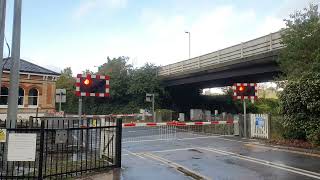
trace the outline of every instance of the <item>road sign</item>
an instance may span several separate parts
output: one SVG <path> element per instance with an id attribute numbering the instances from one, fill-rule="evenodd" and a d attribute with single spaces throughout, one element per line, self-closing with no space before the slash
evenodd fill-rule
<path id="1" fill-rule="evenodd" d="M 0 129 L 0 142 L 6 142 L 6 129 Z"/>
<path id="2" fill-rule="evenodd" d="M 89 74 L 85 75 L 79 74 L 77 75 L 76 90 L 76 95 L 79 96 L 87 96 L 104 97 L 108 97 L 110 96 L 109 92 L 110 90 L 110 86 L 109 84 L 110 78 L 109 76 L 99 75 L 93 75 Z"/>
<path id="3" fill-rule="evenodd" d="M 152 102 L 152 100 L 153 94 L 151 94 L 147 93 L 146 96 L 146 102 Z"/>
<path id="4" fill-rule="evenodd" d="M 7 160 L 10 161 L 35 161 L 36 153 L 36 146 L 37 134 L 35 133 L 9 133 L 8 147 L 8 151 Z"/>
<path id="5" fill-rule="evenodd" d="M 256 127 L 259 128 L 263 128 L 265 124 L 265 119 L 262 117 L 256 117 Z"/>
<path id="6" fill-rule="evenodd" d="M 66 103 L 66 89 L 56 89 L 56 102 L 58 103 L 62 102 L 60 103 Z"/>

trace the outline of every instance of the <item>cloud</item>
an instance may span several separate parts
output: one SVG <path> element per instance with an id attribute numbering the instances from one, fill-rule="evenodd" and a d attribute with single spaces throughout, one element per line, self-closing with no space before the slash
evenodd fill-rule
<path id="1" fill-rule="evenodd" d="M 251 9 L 243 11 L 239 11 L 230 5 L 216 7 L 210 11 L 201 13 L 196 16 L 193 21 L 190 22 L 187 16 L 176 14 L 172 16 L 161 15 L 149 9 L 142 12 L 142 24 L 144 27 L 143 38 L 139 39 L 132 47 L 136 50 L 135 54 L 141 61 L 145 60 L 149 60 L 159 65 L 164 65 L 183 60 L 188 58 L 188 35 L 183 32 L 186 31 L 191 31 L 191 56 L 194 57 L 227 47 L 255 37 L 247 36 L 255 30 L 251 27 L 256 25 L 257 20 L 255 12 Z M 118 41 L 118 43 L 127 45 L 128 46 L 132 45 L 131 40 L 129 37 L 126 41 L 122 42 Z M 127 48 L 122 46 L 122 50 Z"/>
<path id="2" fill-rule="evenodd" d="M 120 56 L 129 56 L 132 60 L 135 66 L 140 66 L 147 62 L 151 62 L 160 65 L 165 65 L 187 59 L 188 57 L 188 35 L 183 31 L 191 31 L 191 56 L 194 57 L 205 54 L 262 36 L 278 30 L 284 26 L 282 19 L 287 16 L 291 11 L 286 11 L 283 15 L 279 15 L 278 10 L 268 13 L 268 16 L 261 16 L 255 9 L 245 8 L 237 8 L 235 5 L 221 5 L 211 9 L 192 14 L 184 14 L 177 11 L 168 13 L 162 9 L 157 9 L 147 8 L 140 11 L 140 15 L 137 19 L 134 26 L 122 31 L 113 31 L 112 29 L 104 34 L 99 34 L 99 39 L 95 38 L 86 39 L 85 43 L 70 42 L 67 48 L 60 46 L 51 53 L 43 52 L 43 56 L 36 52 L 37 59 L 49 59 L 45 62 L 55 62 L 59 61 L 59 67 L 65 67 L 72 66 L 73 72 L 78 73 L 85 69 L 85 67 L 95 71 L 97 65 L 103 64 L 107 56 L 115 57 Z M 75 11 L 75 16 L 82 17 L 101 8 L 115 9 L 124 8 L 128 5 L 126 0 L 93 0 L 89 1 L 83 1 Z M 298 5 L 293 4 L 288 8 L 288 0 L 278 6 L 279 9 L 291 9 Z M 85 40 L 78 38 L 80 42 Z M 59 54 L 54 52 L 60 52 Z"/>
<path id="3" fill-rule="evenodd" d="M 125 8 L 127 5 L 127 0 L 84 0 L 86 1 L 82 1 L 78 7 L 73 11 L 73 18 L 79 18 L 84 16 L 95 10 L 102 8 L 115 9 Z"/>
<path id="4" fill-rule="evenodd" d="M 294 11 L 301 10 L 304 8 L 308 8 L 309 4 L 320 4 L 320 0 L 285 0 L 277 7 L 279 7 L 277 12 L 276 12 L 275 16 L 281 18 L 287 18 L 289 14 L 287 13 L 293 13 Z"/>
<path id="5" fill-rule="evenodd" d="M 191 31 L 191 56 L 194 57 L 208 53 L 252 39 L 269 33 L 279 27 L 281 23 L 276 19 L 272 17 L 268 17 L 262 20 L 256 17 L 256 13 L 253 9 L 239 10 L 230 5 L 226 5 L 215 8 L 210 11 L 199 14 L 191 21 L 185 16 L 180 14 L 168 15 L 163 14 L 151 9 L 142 10 L 139 24 L 141 32 L 135 34 L 119 32 L 113 34 L 112 37 L 107 37 L 101 41 L 101 47 L 95 51 L 95 57 L 91 59 L 98 64 L 103 62 L 105 56 L 128 56 L 132 58 L 136 66 L 142 66 L 146 61 L 161 65 L 165 65 L 187 59 L 188 57 L 188 35 L 183 32 L 187 31 Z M 272 25 L 276 22 L 276 26 Z M 271 30 L 269 26 L 273 27 Z M 97 58 L 96 61 L 92 59 Z"/>
<path id="6" fill-rule="evenodd" d="M 257 32 L 258 34 L 265 35 L 270 33 L 275 32 L 285 27 L 285 22 L 281 19 L 277 17 L 271 16 L 266 16 L 268 17 L 264 18 L 263 23 L 258 27 Z"/>

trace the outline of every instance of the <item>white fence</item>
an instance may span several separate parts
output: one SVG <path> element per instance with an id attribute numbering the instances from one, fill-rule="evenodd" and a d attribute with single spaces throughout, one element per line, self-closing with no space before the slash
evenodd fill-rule
<path id="1" fill-rule="evenodd" d="M 158 73 L 159 76 L 173 76 L 177 74 L 182 74 L 189 71 L 196 71 L 201 69 L 199 68 L 203 68 L 235 60 L 260 54 L 283 48 L 283 46 L 281 43 L 281 31 L 279 31 L 274 33 L 251 40 L 237 45 L 216 51 L 211 53 L 196 57 L 186 60 L 164 66 L 161 67 Z"/>
<path id="2" fill-rule="evenodd" d="M 269 139 L 270 137 L 270 126 L 269 115 L 267 114 L 251 114 L 250 117 L 251 127 L 250 136 L 253 138 L 258 138 Z"/>

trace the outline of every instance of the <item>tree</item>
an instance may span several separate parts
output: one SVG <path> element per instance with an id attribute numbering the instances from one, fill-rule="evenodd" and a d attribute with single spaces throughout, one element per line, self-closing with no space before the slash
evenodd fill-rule
<path id="1" fill-rule="evenodd" d="M 281 111 L 284 116 L 283 124 L 286 129 L 285 137 L 290 138 L 307 139 L 315 143 L 320 143 L 320 120 L 319 116 L 320 112 L 320 95 L 319 97 L 320 88 L 320 15 L 318 11 L 318 6 L 310 4 L 309 9 L 303 9 L 303 11 L 298 11 L 291 15 L 290 14 L 290 19 L 286 20 L 287 29 L 285 29 L 282 35 L 283 42 L 286 47 L 281 52 L 279 61 L 281 69 L 284 73 L 284 77 L 287 81 L 284 90 L 280 95 L 280 107 Z"/>
<path id="2" fill-rule="evenodd" d="M 122 57 L 114 58 L 110 59 L 112 58 L 107 57 L 107 62 L 100 66 L 99 66 L 98 70 L 98 74 L 105 75 L 109 75 L 111 80 L 110 83 L 111 92 L 110 93 L 112 98 L 118 99 L 118 101 L 126 101 L 127 97 L 127 90 L 129 85 L 130 77 L 129 75 L 132 70 L 132 66 L 128 63 L 129 58 L 128 57 L 120 56 Z"/>
<path id="3" fill-rule="evenodd" d="M 90 97 L 83 97 L 83 114 L 100 114 L 123 113 L 135 113 L 139 112 L 139 109 L 151 107 L 151 103 L 145 101 L 145 97 L 146 93 L 156 93 L 156 107 L 160 107 L 167 94 L 165 92 L 160 83 L 160 81 L 156 74 L 158 67 L 152 64 L 145 64 L 144 66 L 137 68 L 133 68 L 131 64 L 128 63 L 129 58 L 121 56 L 117 58 L 111 58 L 107 57 L 107 61 L 99 67 L 97 74 L 110 76 L 110 98 Z M 75 96 L 75 79 L 72 75 L 71 68 L 66 68 L 61 73 L 61 75 L 57 82 L 57 88 L 63 88 L 67 89 L 67 103 L 62 105 L 63 110 L 68 113 L 77 113 L 78 107 L 78 97 Z M 96 73 L 92 72 L 90 73 L 94 74 Z"/>
<path id="4" fill-rule="evenodd" d="M 293 79 L 297 77 L 302 77 L 300 75 L 308 72 L 313 71 L 319 72 L 320 66 L 320 15 L 318 11 L 318 6 L 310 4 L 309 9 L 306 8 L 301 11 L 296 11 L 294 14 L 290 15 L 290 18 L 285 20 L 287 28 L 283 31 L 282 35 L 282 39 L 283 43 L 286 47 L 281 52 L 279 60 L 280 65 L 281 69 L 284 73 L 284 77 L 286 80 Z"/>
<path id="5" fill-rule="evenodd" d="M 78 106 L 77 98 L 75 95 L 75 79 L 72 75 L 72 71 L 70 67 L 68 67 L 61 71 L 61 74 L 59 78 L 56 83 L 57 90 L 58 89 L 66 89 L 67 102 L 66 103 L 62 103 L 62 110 L 69 113 L 76 113 L 77 111 L 77 104 Z"/>
<path id="6" fill-rule="evenodd" d="M 145 101 L 145 97 L 146 93 L 152 93 L 156 94 L 155 100 L 156 104 L 157 105 L 162 103 L 158 101 L 161 101 L 162 97 L 166 95 L 163 87 L 161 86 L 160 81 L 157 75 L 157 71 L 158 67 L 152 64 L 146 63 L 144 66 L 133 70 L 131 74 L 130 75 L 130 84 L 127 92 L 130 96 L 134 98 L 137 104 L 144 106 L 146 105 Z"/>

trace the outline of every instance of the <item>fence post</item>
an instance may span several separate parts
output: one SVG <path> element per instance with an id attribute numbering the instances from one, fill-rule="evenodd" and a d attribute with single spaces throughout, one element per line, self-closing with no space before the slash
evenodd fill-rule
<path id="1" fill-rule="evenodd" d="M 268 127 L 267 132 L 268 130 L 267 139 L 271 139 L 271 127 L 272 123 L 271 122 L 271 118 L 272 118 L 270 113 L 268 114 L 267 115 L 268 119 L 267 117 L 268 122 L 266 123 L 268 123 Z"/>
<path id="2" fill-rule="evenodd" d="M 43 158 L 44 144 L 44 140 L 45 128 L 44 130 L 45 124 L 43 119 L 41 119 L 41 124 L 40 139 L 39 157 L 38 170 L 38 179 L 41 180 L 43 179 L 43 172 L 42 168 L 43 164 Z"/>
<path id="3" fill-rule="evenodd" d="M 115 164 L 117 168 L 121 168 L 121 159 L 122 143 L 121 145 L 122 141 L 122 118 L 121 120 L 120 118 L 116 120 L 116 135 L 115 140 L 116 142 L 115 149 L 116 147 L 115 152 Z"/>

